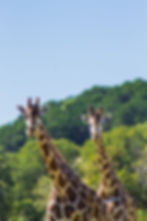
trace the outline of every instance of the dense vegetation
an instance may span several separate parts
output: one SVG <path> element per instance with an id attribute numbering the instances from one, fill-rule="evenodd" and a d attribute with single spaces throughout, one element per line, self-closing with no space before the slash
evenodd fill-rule
<path id="1" fill-rule="evenodd" d="M 138 210 L 139 221 L 147 221 L 147 128 L 147 112 L 147 82 L 138 80 L 132 83 L 126 83 L 121 86 L 112 88 L 102 87 L 95 87 L 74 98 L 70 98 L 60 102 L 50 102 L 46 104 L 46 112 L 44 116 L 44 121 L 48 129 L 55 139 L 54 143 L 62 153 L 66 159 L 68 164 L 73 167 L 85 183 L 95 189 L 97 188 L 100 177 L 98 169 L 97 155 L 96 148 L 93 142 L 87 139 L 88 135 L 87 126 L 82 123 L 80 119 L 81 114 L 86 111 L 87 107 L 91 105 L 104 107 L 105 111 L 111 112 L 113 117 L 106 129 L 104 136 L 105 145 L 114 165 L 118 175 L 124 185 L 128 190 L 135 200 Z M 1 127 L 0 132 L 0 197 L 1 201 L 0 206 L 0 221 L 39 221 L 43 220 L 47 200 L 51 186 L 51 182 L 47 174 L 42 157 L 40 153 L 38 145 L 34 139 L 26 140 L 24 125 L 21 117 L 14 122 L 14 123 Z"/>
<path id="2" fill-rule="evenodd" d="M 3 221 L 7 220 L 10 216 L 12 221 L 25 221 L 27 220 L 32 221 L 43 220 L 46 203 L 51 185 L 50 179 L 48 177 L 37 143 L 33 140 L 28 140 L 25 144 L 18 152 L 6 152 L 1 146 L 0 153 L 0 178 L 1 176 L 0 185 L 0 197 L 4 203 L 0 205 L 0 214 Z M 133 127 L 122 126 L 105 133 L 104 138 L 107 150 L 114 163 L 117 173 L 125 187 L 127 188 L 134 198 L 137 206 L 140 210 L 139 213 L 141 217 L 141 210 L 147 211 L 147 167 L 146 169 L 147 161 L 147 122 Z M 98 167 L 96 147 L 92 141 L 87 140 L 81 147 L 81 148 L 72 142 L 65 139 L 59 139 L 54 141 L 55 144 L 65 157 L 69 165 L 73 167 L 81 177 L 83 181 L 96 190 L 99 181 L 100 175 L 98 171 Z M 144 217 L 143 221 L 146 221 Z"/>
<path id="3" fill-rule="evenodd" d="M 80 95 L 75 97 L 68 98 L 62 101 L 57 102 L 53 101 L 45 104 L 46 111 L 44 115 L 44 121 L 47 127 L 51 134 L 55 138 L 66 138 L 73 141 L 78 144 L 82 144 L 88 137 L 88 133 L 87 126 L 84 125 L 81 120 L 81 115 L 87 112 L 87 108 L 91 105 L 96 107 L 100 106 L 104 108 L 105 112 L 109 112 L 112 113 L 113 119 L 107 126 L 107 129 L 122 125 L 134 125 L 138 123 L 146 121 L 147 117 L 147 81 L 137 80 L 133 82 L 127 82 L 120 86 L 110 87 L 100 87 L 96 86 L 91 89 L 84 92 Z M 0 145 L 4 146 L 8 150 L 17 150 L 26 142 L 25 131 L 23 121 L 20 117 L 12 124 L 4 126 L 0 128 Z"/>

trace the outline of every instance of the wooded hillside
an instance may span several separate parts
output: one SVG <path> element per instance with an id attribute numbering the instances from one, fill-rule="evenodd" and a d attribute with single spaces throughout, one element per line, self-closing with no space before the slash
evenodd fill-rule
<path id="1" fill-rule="evenodd" d="M 122 125 L 134 125 L 143 122 L 147 120 L 147 82 L 142 80 L 137 80 L 133 82 L 127 82 L 120 86 L 110 87 L 102 87 L 96 86 L 88 90 L 77 96 L 68 98 L 64 100 L 60 101 L 50 101 L 43 105 L 46 107 L 46 112 L 44 115 L 44 122 L 50 133 L 54 138 L 66 138 L 73 141 L 78 144 L 82 144 L 88 137 L 88 133 L 87 126 L 82 123 L 81 119 L 81 115 L 87 112 L 87 108 L 92 105 L 95 107 L 102 106 L 105 112 L 110 112 L 112 115 L 112 119 L 106 129 L 113 128 Z M 22 119 L 18 118 L 16 121 L 0 128 L 0 145 L 4 146 L 8 150 L 14 151 L 19 149 L 26 141 L 24 123 Z"/>
<path id="2" fill-rule="evenodd" d="M 69 165 L 73 167 L 75 171 L 79 174 L 83 181 L 96 190 L 98 185 L 100 176 L 98 168 L 97 155 L 96 147 L 92 141 L 88 140 L 88 136 L 87 126 L 81 122 L 81 115 L 86 112 L 88 107 L 92 105 L 96 107 L 100 106 L 104 108 L 105 112 L 112 112 L 112 118 L 109 123 L 104 134 L 104 139 L 107 151 L 111 159 L 119 177 L 126 188 L 134 198 L 138 209 L 139 221 L 147 221 L 147 127 L 147 82 L 140 80 L 133 82 L 128 82 L 120 86 L 110 88 L 106 87 L 95 87 L 82 93 L 81 95 L 66 99 L 60 102 L 52 101 L 45 103 L 46 111 L 43 117 L 46 126 L 53 137 L 56 145 L 66 159 Z M 51 186 L 51 182 L 49 178 L 42 159 L 38 145 L 34 139 L 27 139 L 25 135 L 24 119 L 19 117 L 16 121 L 0 128 L 0 198 L 2 203 L 0 205 L 0 220 L 5 221 L 39 221 L 43 220 L 47 200 Z"/>

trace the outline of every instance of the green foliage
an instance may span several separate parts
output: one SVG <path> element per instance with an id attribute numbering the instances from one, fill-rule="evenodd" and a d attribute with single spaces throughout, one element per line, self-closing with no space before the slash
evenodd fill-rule
<path id="1" fill-rule="evenodd" d="M 143 221 L 147 220 L 147 148 L 147 123 L 143 123 L 147 118 L 147 95 L 146 90 L 147 86 L 147 82 L 141 80 L 137 80 L 132 83 L 127 82 L 121 86 L 112 88 L 104 87 L 94 87 L 78 96 L 69 98 L 59 102 L 52 101 L 46 104 L 47 110 L 43 117 L 46 127 L 54 138 L 58 138 L 53 141 L 65 158 L 67 162 L 81 177 L 83 181 L 96 190 L 100 179 L 100 174 L 98 168 L 96 145 L 91 141 L 87 140 L 88 136 L 88 131 L 87 126 L 82 123 L 81 118 L 82 113 L 87 112 L 87 108 L 91 105 L 97 107 L 102 106 L 106 112 L 111 112 L 113 117 L 107 126 L 107 131 L 104 135 L 105 146 L 109 155 L 112 160 L 113 164 L 118 176 L 123 184 L 134 198 L 138 209 L 138 221 Z M 46 202 L 52 185 L 51 181 L 48 176 L 38 145 L 35 140 L 26 140 L 24 124 L 21 117 L 13 123 L 0 128 L 0 198 L 2 203 L 0 203 L 0 220 L 5 221 L 40 221 L 44 220 Z M 81 149 L 76 143 L 81 144 Z"/>
<path id="2" fill-rule="evenodd" d="M 102 106 L 106 112 L 112 112 L 113 119 L 107 125 L 107 129 L 122 125 L 134 125 L 138 123 L 143 122 L 147 119 L 147 95 L 146 90 L 147 86 L 147 82 L 142 80 L 137 80 L 133 82 L 127 82 L 120 86 L 109 88 L 111 87 L 102 87 L 96 86 L 90 89 L 75 97 L 71 97 L 64 100 L 56 102 L 52 101 L 45 104 L 46 113 L 44 115 L 44 120 L 45 124 L 51 135 L 55 138 L 66 138 L 75 142 L 75 143 L 82 144 L 88 137 L 88 130 L 86 125 L 81 122 L 81 116 L 83 113 L 87 113 L 87 108 L 91 105 L 95 107 Z M 4 126 L 0 128 L 0 145 L 4 146 L 7 150 L 14 151 L 18 150 L 25 142 L 26 140 L 24 124 L 22 118 L 18 118 L 14 123 Z"/>
<path id="3" fill-rule="evenodd" d="M 20 117 L 19 119 L 14 122 L 14 123 L 6 125 L 0 128 L 0 145 L 4 146 L 7 149 L 5 150 L 14 151 L 18 150 L 25 142 L 26 140 L 24 125 L 24 122 Z"/>
<path id="4" fill-rule="evenodd" d="M 12 198 L 11 189 L 12 182 L 11 175 L 11 169 L 8 162 L 9 160 L 9 155 L 4 152 L 4 148 L 2 147 L 0 147 L 0 201 L 1 199 L 0 208 L 0 220 L 7 221 L 10 213 L 11 207 Z"/>
<path id="5" fill-rule="evenodd" d="M 52 183 L 48 176 L 38 145 L 35 140 L 29 140 L 17 153 L 6 152 L 4 148 L 0 147 L 0 197 L 3 203 L 0 206 L 0 220 L 23 221 L 44 221 L 46 204 L 49 194 L 52 187 Z M 125 187 L 134 198 L 137 206 L 139 208 L 138 213 L 138 221 L 145 221 L 147 218 L 146 206 L 147 204 L 147 175 L 146 171 L 147 159 L 147 136 L 146 132 L 147 126 L 147 122 L 133 127 L 128 127 L 124 126 L 116 128 L 104 134 L 104 139 L 106 148 L 109 155 L 112 160 L 113 164 L 118 176 Z M 80 176 L 84 182 L 93 188 L 97 189 L 101 175 L 98 169 L 97 152 L 97 148 L 93 141 L 88 140 L 80 148 L 72 142 L 65 139 L 59 139 L 53 141 L 56 146 L 66 159 L 69 166 L 73 167 Z"/>
<path id="6" fill-rule="evenodd" d="M 45 174 L 45 170 L 42 158 L 40 155 L 39 148 L 36 143 L 35 141 L 30 140 L 16 153 L 11 153 L 11 158 L 9 164 L 11 164 L 12 169 L 11 176 L 13 181 L 13 185 L 11 189 L 13 196 L 13 202 L 11 208 L 11 212 L 12 220 L 23 220 L 21 221 L 30 220 L 34 221 L 37 220 L 41 220 L 36 217 L 41 217 L 42 214 L 38 211 L 34 205 L 34 201 L 36 197 L 34 196 L 33 191 L 36 186 L 36 184 L 42 175 Z"/>
<path id="7" fill-rule="evenodd" d="M 138 214 L 137 212 L 138 216 L 138 221 L 146 221 L 147 219 L 147 209 L 146 211 L 144 210 L 138 210 Z"/>

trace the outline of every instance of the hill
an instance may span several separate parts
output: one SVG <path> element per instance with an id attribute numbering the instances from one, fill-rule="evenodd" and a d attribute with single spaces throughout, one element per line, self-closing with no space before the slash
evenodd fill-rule
<path id="1" fill-rule="evenodd" d="M 50 101 L 44 104 L 46 111 L 43 117 L 44 122 L 51 135 L 55 138 L 54 142 L 67 160 L 68 164 L 73 167 L 75 171 L 79 174 L 83 181 L 96 190 L 98 184 L 100 175 L 98 171 L 96 148 L 93 142 L 88 140 L 88 136 L 87 126 L 82 123 L 81 119 L 81 115 L 87 112 L 87 108 L 92 105 L 96 107 L 100 106 L 104 108 L 105 112 L 111 112 L 113 117 L 107 126 L 104 138 L 107 150 L 113 162 L 115 168 L 119 177 L 126 188 L 130 192 L 134 198 L 139 211 L 139 221 L 145 221 L 147 218 L 147 172 L 146 174 L 147 157 L 147 82 L 142 80 L 137 80 L 133 82 L 127 82 L 122 85 L 113 87 L 102 87 L 96 86 L 88 90 L 77 96 L 68 98 L 61 101 Z M 26 138 L 25 131 L 24 120 L 20 116 L 15 122 L 5 125 L 0 128 L 0 196 L 3 202 L 0 206 L 0 220 L 24 221 L 27 220 L 32 221 L 43 220 L 46 202 L 51 185 L 50 179 L 48 177 L 38 146 L 34 140 Z"/>
<path id="2" fill-rule="evenodd" d="M 142 80 L 137 80 L 133 82 L 127 82 L 119 86 L 109 87 L 96 86 L 90 89 L 85 91 L 81 94 L 77 96 L 68 98 L 61 101 L 51 101 L 44 104 L 46 111 L 43 118 L 47 128 L 51 134 L 55 138 L 66 138 L 78 144 L 82 144 L 88 137 L 88 133 L 87 126 L 82 123 L 81 119 L 81 115 L 87 112 L 87 108 L 92 105 L 96 107 L 100 106 L 104 108 L 105 112 L 111 112 L 113 117 L 106 129 L 108 130 L 115 127 L 122 125 L 134 125 L 143 122 L 147 120 L 147 82 Z M 24 131 L 24 125 L 21 117 L 14 122 L 10 125 L 6 125 L 0 128 L 0 145 L 4 146 L 8 150 L 13 151 L 17 150 L 25 143 L 26 139 Z"/>

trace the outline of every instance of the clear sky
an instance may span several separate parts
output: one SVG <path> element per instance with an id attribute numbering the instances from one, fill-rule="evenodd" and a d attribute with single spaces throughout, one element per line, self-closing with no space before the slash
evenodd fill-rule
<path id="1" fill-rule="evenodd" d="M 16 109 L 16 104 L 24 103 L 27 96 L 40 96 L 43 102 L 53 99 L 60 99 L 71 95 L 75 95 L 87 88 L 89 88 L 94 85 L 110 85 L 119 84 L 127 80 L 131 80 L 140 77 L 147 79 L 147 0 L 125 0 L 121 1 L 115 0 L 105 0 L 101 1 L 97 0 L 38 0 L 5 0 L 0 2 L 0 105 L 0 125 L 13 120 L 19 115 Z"/>

